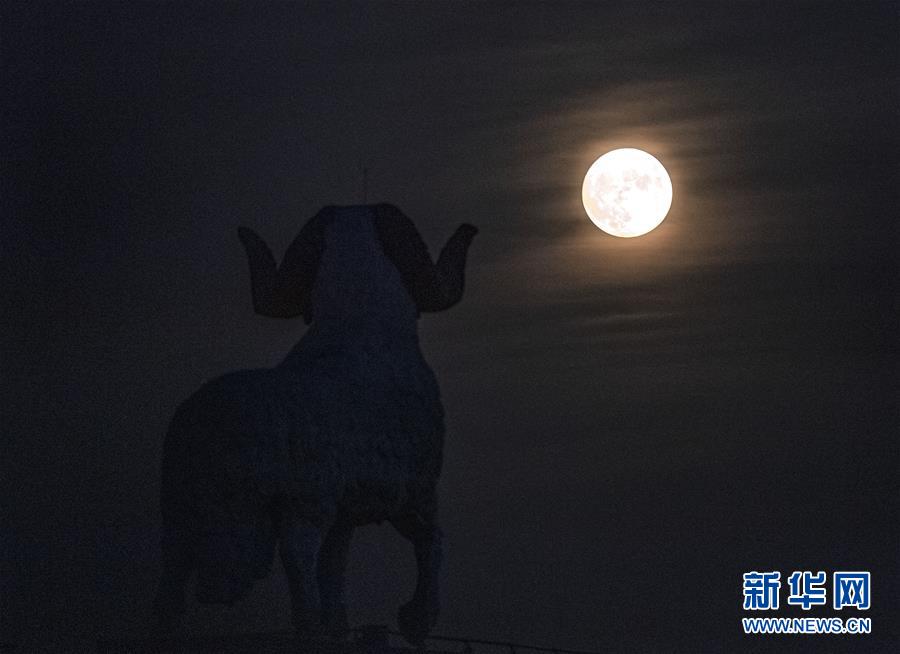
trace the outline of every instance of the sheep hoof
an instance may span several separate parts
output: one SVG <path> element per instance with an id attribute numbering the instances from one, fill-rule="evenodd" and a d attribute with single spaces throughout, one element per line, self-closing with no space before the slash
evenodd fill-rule
<path id="1" fill-rule="evenodd" d="M 405 639 L 414 646 L 421 646 L 436 623 L 438 612 L 437 606 L 431 607 L 418 601 L 412 601 L 401 606 L 398 612 L 398 626 Z"/>

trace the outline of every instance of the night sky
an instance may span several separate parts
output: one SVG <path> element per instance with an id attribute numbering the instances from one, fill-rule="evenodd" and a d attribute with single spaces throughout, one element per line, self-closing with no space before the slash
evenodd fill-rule
<path id="1" fill-rule="evenodd" d="M 447 546 L 439 633 L 611 651 L 789 651 L 826 644 L 842 651 L 886 651 L 900 635 L 900 538 L 897 371 L 900 12 L 896 3 L 355 4 L 2 4 L 2 133 L 0 423 L 0 641 L 76 650 L 98 636 L 142 636 L 158 572 L 159 466 L 164 431 L 176 405 L 204 381 L 230 370 L 275 365 L 304 332 L 303 321 L 260 318 L 252 312 L 247 267 L 235 227 L 254 227 L 279 254 L 320 206 L 363 202 L 363 165 L 368 171 L 366 201 L 395 203 L 417 223 L 434 255 L 461 221 L 478 225 L 462 304 L 419 321 L 423 350 L 441 385 L 448 421 L 441 511 Z M 843 570 L 872 570 L 872 636 L 774 638 L 742 636 L 741 573 L 755 570 Z M 594 228 L 581 205 L 581 179 L 594 158 L 615 147 L 640 147 L 660 159 L 673 178 L 674 202 L 666 221 L 643 238 L 617 239 Z M 412 588 L 415 567 L 410 546 L 385 525 L 357 531 L 348 578 L 351 624 L 392 622 Z M 229 609 L 191 606 L 188 625 L 196 633 L 289 629 L 289 597 L 279 565 L 246 602 Z"/>

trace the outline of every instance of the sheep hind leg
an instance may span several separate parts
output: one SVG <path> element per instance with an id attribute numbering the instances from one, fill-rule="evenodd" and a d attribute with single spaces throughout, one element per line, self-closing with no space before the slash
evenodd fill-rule
<path id="1" fill-rule="evenodd" d="M 349 630 L 349 626 L 344 598 L 345 573 L 353 527 L 349 522 L 337 521 L 329 530 L 320 550 L 318 565 L 318 583 L 324 624 L 331 638 L 340 639 L 346 636 Z"/>
<path id="2" fill-rule="evenodd" d="M 323 541 L 322 528 L 295 516 L 286 511 L 281 516 L 279 522 L 279 552 L 287 578 L 291 596 L 293 625 L 298 639 L 302 641 L 320 641 L 326 639 L 327 634 L 323 624 L 317 577 L 317 562 L 321 545 Z"/>
<path id="3" fill-rule="evenodd" d="M 421 645 L 436 623 L 440 607 L 438 582 L 442 556 L 442 533 L 434 519 L 424 519 L 419 514 L 411 513 L 390 521 L 398 532 L 413 544 L 418 568 L 417 584 L 412 599 L 401 607 L 398 612 L 398 625 L 401 632 L 411 644 Z"/>
<path id="4" fill-rule="evenodd" d="M 183 620 L 186 607 L 185 600 L 185 587 L 195 566 L 193 551 L 188 540 L 170 526 L 164 526 L 161 542 L 162 556 L 162 569 L 158 588 L 153 607 L 154 621 L 152 627 L 154 635 L 161 637 L 173 637 L 183 635 Z"/>

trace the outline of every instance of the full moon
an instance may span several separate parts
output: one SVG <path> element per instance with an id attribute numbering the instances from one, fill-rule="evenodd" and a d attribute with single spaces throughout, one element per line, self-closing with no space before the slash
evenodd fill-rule
<path id="1" fill-rule="evenodd" d="M 646 152 L 632 148 L 624 148 L 610 151 L 598 158 L 590 167 L 585 177 L 582 190 L 582 201 L 588 215 L 597 227 L 612 235 L 620 237 L 635 237 L 648 233 L 661 223 L 670 209 L 673 194 L 671 180 L 666 170 L 658 160 Z"/>

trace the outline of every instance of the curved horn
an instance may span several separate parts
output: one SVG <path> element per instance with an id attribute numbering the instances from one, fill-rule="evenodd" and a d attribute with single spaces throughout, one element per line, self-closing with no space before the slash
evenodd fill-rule
<path id="1" fill-rule="evenodd" d="M 250 269 L 252 298 L 254 310 L 261 315 L 278 318 L 291 318 L 303 315 L 306 323 L 311 321 L 310 295 L 324 244 L 324 229 L 325 219 L 330 212 L 330 208 L 325 208 L 318 213 L 305 224 L 286 251 L 280 267 L 276 268 L 274 256 L 268 246 L 254 231 L 244 227 L 238 227 L 238 235 L 245 248 Z"/>
<path id="2" fill-rule="evenodd" d="M 393 205 L 378 205 L 376 223 L 379 238 L 386 255 L 390 258 L 400 272 L 406 286 L 420 311 L 431 312 L 446 310 L 460 301 L 464 290 L 464 274 L 468 249 L 478 229 L 470 224 L 461 224 L 443 248 L 436 265 L 432 260 L 425 243 L 412 221 Z"/>

